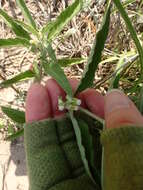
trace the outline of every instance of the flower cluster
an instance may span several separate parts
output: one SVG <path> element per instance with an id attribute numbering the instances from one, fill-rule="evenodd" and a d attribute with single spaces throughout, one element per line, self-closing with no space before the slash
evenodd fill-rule
<path id="1" fill-rule="evenodd" d="M 81 100 L 76 98 L 73 98 L 67 95 L 66 97 L 66 101 L 64 102 L 61 97 L 59 97 L 58 102 L 58 106 L 60 111 L 63 111 L 65 109 L 70 110 L 77 111 L 79 107 L 81 104 Z"/>

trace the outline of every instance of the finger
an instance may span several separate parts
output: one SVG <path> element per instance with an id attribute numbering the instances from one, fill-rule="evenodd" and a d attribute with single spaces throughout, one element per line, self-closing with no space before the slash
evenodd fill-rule
<path id="1" fill-rule="evenodd" d="M 66 112 L 64 111 L 60 111 L 58 107 L 58 98 L 61 97 L 62 97 L 63 100 L 65 100 L 65 97 L 66 95 L 64 91 L 54 79 L 50 79 L 46 82 L 46 86 L 45 86 L 49 94 L 51 102 L 52 114 L 53 117 L 57 116 L 61 116 Z"/>
<path id="2" fill-rule="evenodd" d="M 73 78 L 74 79 L 68 79 L 70 84 L 72 88 L 73 93 L 75 93 L 76 90 L 78 86 L 79 82 L 78 80 Z M 84 97 L 83 93 L 79 93 L 81 94 L 78 94 L 75 96 L 81 100 L 81 105 L 79 106 L 86 108 L 85 101 L 84 102 Z"/>
<path id="3" fill-rule="evenodd" d="M 103 95 L 100 94 L 100 93 L 93 89 L 88 89 L 82 93 L 83 95 L 86 106 L 88 109 L 89 110 L 93 113 L 97 115 L 102 118 L 104 118 L 104 99 Z"/>
<path id="4" fill-rule="evenodd" d="M 68 79 L 70 84 L 72 88 L 73 93 L 75 93 L 76 90 L 78 86 L 79 82 L 80 81 L 74 78 L 70 79 Z"/>
<path id="5" fill-rule="evenodd" d="M 51 107 L 49 95 L 45 88 L 40 84 L 37 83 L 33 84 L 28 91 L 28 92 L 26 100 L 26 122 L 30 123 L 31 122 L 45 119 L 49 117 L 51 117 Z"/>
<path id="6" fill-rule="evenodd" d="M 106 126 L 107 128 L 111 128 L 118 127 L 124 125 L 132 125 L 130 124 L 137 125 L 143 125 L 143 118 L 140 113 L 137 109 L 133 102 L 122 92 L 118 90 L 114 90 L 107 94 L 105 98 L 105 118 Z"/>

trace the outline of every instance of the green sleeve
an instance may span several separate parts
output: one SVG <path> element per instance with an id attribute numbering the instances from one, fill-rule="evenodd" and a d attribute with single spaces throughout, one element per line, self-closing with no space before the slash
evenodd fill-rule
<path id="1" fill-rule="evenodd" d="M 30 190 L 100 190 L 94 186 L 89 178 L 85 172 L 81 159 L 79 151 L 77 146 L 75 137 L 71 122 L 66 116 L 61 119 L 57 120 L 51 120 L 53 119 L 27 124 L 25 127 L 24 135 L 25 143 L 25 147 L 27 162 L 27 167 L 29 179 L 30 186 Z"/>
<path id="2" fill-rule="evenodd" d="M 143 127 L 127 126 L 111 129 L 105 129 L 102 133 L 101 138 L 101 142 L 103 146 L 104 150 L 103 165 L 103 172 L 104 170 L 103 177 L 103 190 L 143 190 Z"/>

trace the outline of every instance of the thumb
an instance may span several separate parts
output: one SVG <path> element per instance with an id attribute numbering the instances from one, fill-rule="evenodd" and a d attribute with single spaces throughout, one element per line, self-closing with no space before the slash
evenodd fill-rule
<path id="1" fill-rule="evenodd" d="M 143 125 L 143 118 L 142 116 L 132 101 L 122 92 L 118 90 L 111 90 L 105 97 L 105 118 L 106 128 L 114 128 L 119 127 L 125 125 Z"/>

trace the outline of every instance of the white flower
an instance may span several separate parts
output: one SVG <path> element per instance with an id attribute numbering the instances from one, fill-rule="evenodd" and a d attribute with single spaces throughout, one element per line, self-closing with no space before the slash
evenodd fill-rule
<path id="1" fill-rule="evenodd" d="M 59 106 L 59 110 L 62 111 L 66 108 L 63 106 Z"/>
<path id="2" fill-rule="evenodd" d="M 81 105 L 81 101 L 82 100 L 78 99 L 77 98 L 76 103 L 78 106 Z"/>
<path id="3" fill-rule="evenodd" d="M 58 106 L 60 111 L 63 111 L 65 109 L 70 110 L 77 111 L 79 107 L 81 104 L 81 100 L 76 98 L 73 98 L 68 95 L 66 96 L 66 100 L 64 103 L 61 97 L 59 97 L 58 102 Z"/>

